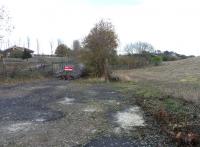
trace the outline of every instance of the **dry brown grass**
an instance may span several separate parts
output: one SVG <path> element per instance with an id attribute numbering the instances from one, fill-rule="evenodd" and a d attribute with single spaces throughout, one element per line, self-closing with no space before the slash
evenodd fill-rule
<path id="1" fill-rule="evenodd" d="M 200 102 L 200 57 L 195 57 L 197 58 L 193 58 L 182 60 L 163 63 L 161 66 L 153 67 L 149 67 L 140 69 L 128 70 L 120 70 L 115 72 L 122 80 L 131 81 L 135 81 L 140 82 L 154 86 L 162 91 L 162 92 L 172 96 L 177 97 L 183 98 L 189 101 L 198 102 Z"/>

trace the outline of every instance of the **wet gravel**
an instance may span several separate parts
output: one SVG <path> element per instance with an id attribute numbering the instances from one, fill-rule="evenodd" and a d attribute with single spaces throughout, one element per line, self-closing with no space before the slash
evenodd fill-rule
<path id="1" fill-rule="evenodd" d="M 128 138 L 125 138 L 124 136 L 124 138 L 112 136 L 108 136 L 110 137 L 103 137 L 92 140 L 91 142 L 83 146 L 86 147 L 136 147 L 140 145 L 135 142 L 135 141 Z"/>
<path id="2" fill-rule="evenodd" d="M 135 139 L 128 137 L 109 136 L 102 136 L 104 137 L 97 138 L 93 140 L 92 140 L 87 144 L 83 146 L 86 147 L 172 147 L 175 145 L 171 144 L 167 144 L 163 142 L 158 142 L 157 138 L 153 138 L 149 137 L 149 140 L 139 139 Z"/>
<path id="3" fill-rule="evenodd" d="M 32 88 L 34 89 L 28 94 L 24 96 L 17 95 L 13 97 L 12 94 L 9 98 L 9 93 L 7 93 L 7 98 L 3 97 L 0 94 L 0 121 L 34 121 L 38 119 L 44 119 L 45 121 L 49 121 L 59 119 L 63 117 L 65 115 L 60 111 L 58 111 L 48 108 L 48 103 L 54 102 L 56 100 L 60 99 L 65 94 L 61 92 L 57 95 L 55 95 L 53 87 L 48 87 L 44 85 L 42 89 L 37 89 L 37 85 L 29 85 L 30 90 Z M 10 93 L 14 93 L 15 91 L 19 91 L 23 94 L 24 89 L 27 89 L 27 84 L 19 86 L 20 85 L 4 88 L 6 87 L 1 87 L 0 90 L 5 90 L 6 93 L 7 91 L 8 89 Z"/>
<path id="4" fill-rule="evenodd" d="M 114 90 L 111 86 L 104 83 L 98 84 L 88 84 L 64 81 L 54 79 L 35 83 L 20 84 L 12 86 L 0 86 L 0 131 L 1 135 L 0 140 L 0 146 L 13 146 L 17 145 L 30 146 L 72 146 L 77 147 L 81 146 L 88 147 L 135 147 L 139 146 L 146 147 L 172 147 L 176 145 L 169 139 L 167 135 L 160 132 L 159 126 L 153 123 L 153 119 L 144 112 L 144 118 L 147 125 L 142 127 L 134 127 L 130 130 L 125 130 L 118 125 L 115 121 L 114 115 L 118 112 L 127 109 L 130 105 L 129 101 L 130 95 L 126 95 Z M 20 133 L 19 132 L 10 134 L 6 134 L 3 130 L 7 125 L 12 126 L 11 129 L 15 130 L 14 126 L 22 126 L 20 125 L 12 125 L 20 122 L 24 122 L 21 124 L 31 124 L 31 129 Z M 74 100 L 65 106 L 64 103 L 60 103 L 67 98 Z M 120 132 L 116 133 L 114 128 L 120 128 Z M 84 111 L 87 107 L 94 111 Z M 38 124 L 41 120 L 44 124 Z M 94 109 L 93 107 L 97 107 L 99 109 Z"/>

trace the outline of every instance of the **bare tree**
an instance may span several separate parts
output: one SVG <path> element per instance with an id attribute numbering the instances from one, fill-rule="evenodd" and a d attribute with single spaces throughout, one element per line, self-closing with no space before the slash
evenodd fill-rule
<path id="1" fill-rule="evenodd" d="M 3 47 L 3 43 L 1 39 L 0 41 L 0 49 L 4 48 Z"/>
<path id="2" fill-rule="evenodd" d="M 2 39 L 10 33 L 14 28 L 11 22 L 11 18 L 8 13 L 9 12 L 5 9 L 6 8 L 2 6 L 0 9 L 0 40 L 2 44 Z M 0 59 L 2 60 L 3 66 L 3 72 L 5 76 L 7 75 L 6 66 L 6 64 L 4 58 Z"/>
<path id="3" fill-rule="evenodd" d="M 132 55 L 136 53 L 135 50 L 135 45 L 132 43 L 128 44 L 127 44 L 124 49 L 126 53 L 129 53 L 127 54 Z"/>
<path id="4" fill-rule="evenodd" d="M 14 29 L 14 27 L 11 22 L 11 18 L 8 13 L 9 12 L 5 9 L 6 8 L 2 6 L 0 9 L 0 40 L 1 40 L 9 33 Z"/>
<path id="5" fill-rule="evenodd" d="M 51 51 L 51 55 L 53 55 L 53 44 L 54 46 L 53 41 L 49 41 Z"/>
<path id="6" fill-rule="evenodd" d="M 30 37 L 27 37 L 27 48 L 30 48 Z"/>
<path id="7" fill-rule="evenodd" d="M 132 43 L 131 43 L 127 45 L 126 46 L 124 50 L 129 54 L 132 55 L 136 53 L 141 54 L 146 52 L 150 52 L 150 53 L 154 52 L 154 47 L 150 44 L 146 42 L 144 42 L 138 41 L 140 42 Z"/>
<path id="8" fill-rule="evenodd" d="M 7 43 L 7 47 L 10 47 L 10 40 L 8 38 Z"/>
<path id="9" fill-rule="evenodd" d="M 40 48 L 39 39 L 36 39 L 37 51 L 38 56 L 39 54 Z"/>
<path id="10" fill-rule="evenodd" d="M 63 43 L 61 39 L 57 39 L 57 46 L 59 46 L 59 45 L 63 44 Z"/>
<path id="11" fill-rule="evenodd" d="M 24 40 L 23 43 L 23 48 L 27 47 L 26 46 L 25 44 L 26 44 Z"/>
<path id="12" fill-rule="evenodd" d="M 73 43 L 73 50 L 79 50 L 81 47 L 79 40 L 74 40 Z"/>
<path id="13" fill-rule="evenodd" d="M 21 46 L 21 38 L 19 38 L 18 42 L 18 46 Z"/>

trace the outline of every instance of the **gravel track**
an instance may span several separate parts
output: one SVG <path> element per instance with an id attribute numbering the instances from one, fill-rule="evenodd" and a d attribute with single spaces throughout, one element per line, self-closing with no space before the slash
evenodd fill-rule
<path id="1" fill-rule="evenodd" d="M 175 146 L 167 136 L 159 132 L 159 126 L 153 123 L 153 119 L 144 112 L 137 108 L 137 110 L 142 112 L 138 114 L 144 119 L 145 125 L 137 126 L 132 125 L 131 122 L 134 119 L 129 119 L 127 124 L 131 124 L 127 129 L 118 123 L 124 120 L 117 121 L 117 115 L 122 116 L 125 111 L 126 116 L 122 118 L 128 119 L 129 113 L 128 109 L 134 107 L 128 103 L 131 97 L 130 95 L 126 95 L 114 90 L 111 85 L 105 83 L 97 84 L 85 83 L 73 81 L 49 80 L 46 81 L 36 82 L 23 84 L 19 84 L 11 86 L 0 86 L 0 146 L 36 146 L 40 147 L 47 146 L 63 146 L 76 147 L 81 146 L 90 147 L 95 146 L 99 147 L 103 146 L 108 147 L 114 146 L 119 147 L 152 146 L 150 147 L 165 146 Z M 136 111 L 133 111 L 135 116 Z"/>

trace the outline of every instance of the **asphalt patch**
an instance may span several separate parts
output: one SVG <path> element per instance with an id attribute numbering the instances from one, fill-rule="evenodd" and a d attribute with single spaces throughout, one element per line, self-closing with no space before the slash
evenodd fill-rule
<path id="1" fill-rule="evenodd" d="M 3 100 L 5 101 L 0 101 L 0 108 L 1 106 L 0 113 L 0 121 L 33 121 L 38 122 L 38 120 L 46 121 L 50 121 L 59 119 L 63 117 L 64 116 L 63 112 L 59 111 L 56 111 L 46 107 L 40 105 L 36 105 L 28 106 L 22 103 L 23 104 L 18 103 L 12 104 L 12 100 Z"/>
<path id="2" fill-rule="evenodd" d="M 124 138 L 111 136 L 109 137 L 103 137 L 92 140 L 87 144 L 82 147 L 137 147 L 140 145 L 135 144 L 137 143 L 132 140 L 128 138 Z"/>
<path id="3" fill-rule="evenodd" d="M 54 89 L 52 88 L 48 88 L 48 87 L 45 89 L 33 90 L 32 93 L 26 96 L 18 97 L 19 96 L 8 98 L 4 98 L 0 96 L 0 121 L 23 121 L 42 122 L 51 121 L 59 119 L 63 117 L 64 117 L 64 113 L 60 111 L 54 110 L 48 107 L 48 104 L 57 101 L 58 98 L 59 100 L 61 96 L 59 95 L 56 97 L 54 97 Z"/>

